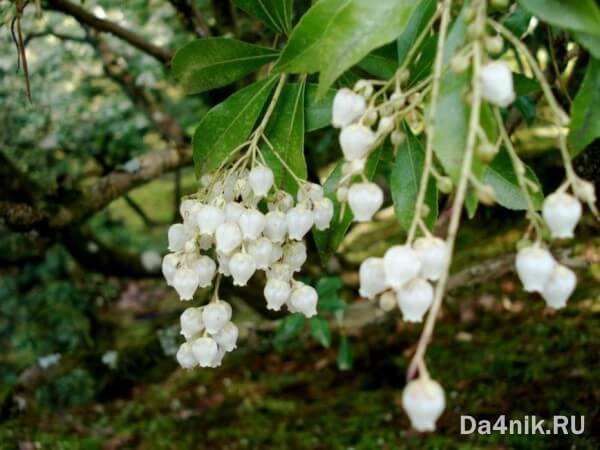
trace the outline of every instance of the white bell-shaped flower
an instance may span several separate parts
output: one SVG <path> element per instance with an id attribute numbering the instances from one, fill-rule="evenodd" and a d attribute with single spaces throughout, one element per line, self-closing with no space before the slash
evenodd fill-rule
<path id="1" fill-rule="evenodd" d="M 377 184 L 369 182 L 353 183 L 348 192 L 348 202 L 354 216 L 354 220 L 361 222 L 370 221 L 375 213 L 379 210 L 383 203 L 383 193 L 381 189 Z"/>
<path id="2" fill-rule="evenodd" d="M 504 61 L 497 60 L 487 63 L 481 68 L 479 76 L 479 81 L 481 89 L 481 94 L 484 99 L 491 103 L 501 107 L 507 107 L 516 99 L 513 83 L 513 76 L 508 64 Z"/>
<path id="3" fill-rule="evenodd" d="M 193 353 L 191 344 L 185 341 L 179 348 L 177 352 L 176 357 L 177 361 L 182 368 L 186 369 L 190 369 L 198 365 L 198 363 Z"/>
<path id="4" fill-rule="evenodd" d="M 224 210 L 225 216 L 225 222 L 237 223 L 240 217 L 245 210 L 245 208 L 238 202 L 228 202 L 225 206 Z"/>
<path id="5" fill-rule="evenodd" d="M 441 415 L 445 408 L 445 395 L 443 389 L 439 383 L 425 376 L 422 376 L 417 379 L 410 381 L 405 388 L 402 394 L 402 405 L 410 419 L 412 427 L 418 431 L 434 431 L 436 422 Z"/>
<path id="6" fill-rule="evenodd" d="M 181 300 L 191 300 L 199 285 L 198 277 L 195 271 L 187 267 L 179 267 L 176 271 L 174 276 L 172 285 L 177 292 Z"/>
<path id="7" fill-rule="evenodd" d="M 262 237 L 252 241 L 249 241 L 246 245 L 247 252 L 251 255 L 254 260 L 256 264 L 256 269 L 264 270 L 268 268 L 272 261 L 274 244 L 268 239 L 263 237 Z"/>
<path id="8" fill-rule="evenodd" d="M 239 331 L 237 326 L 233 322 L 229 321 L 222 328 L 218 333 L 213 336 L 219 347 L 224 349 L 225 351 L 229 352 L 235 349 L 237 345 L 237 340 L 239 335 Z"/>
<path id="9" fill-rule="evenodd" d="M 422 264 L 417 254 L 410 246 L 406 245 L 401 246 L 397 245 L 389 248 L 384 255 L 384 271 L 386 284 L 391 287 L 397 289 L 401 287 L 406 283 L 416 277 L 420 272 Z"/>
<path id="10" fill-rule="evenodd" d="M 186 309 L 180 316 L 180 321 L 181 333 L 187 341 L 199 333 L 204 329 L 204 324 L 202 318 L 202 308 L 191 307 Z"/>
<path id="11" fill-rule="evenodd" d="M 565 266 L 557 264 L 554 269 L 550 278 L 544 287 L 542 293 L 542 295 L 548 306 L 558 310 L 566 306 L 567 301 L 575 289 L 577 281 L 575 273 Z"/>
<path id="12" fill-rule="evenodd" d="M 265 217 L 259 210 L 255 209 L 246 209 L 241 215 L 238 221 L 239 226 L 242 232 L 243 238 L 250 240 L 257 239 L 261 234 L 264 229 L 266 221 Z"/>
<path id="13" fill-rule="evenodd" d="M 218 348 L 217 353 L 210 364 L 206 367 L 215 368 L 220 367 L 222 363 L 224 357 L 226 353 L 227 353 L 225 349 L 219 346 L 217 346 Z"/>
<path id="14" fill-rule="evenodd" d="M 199 286 L 202 288 L 210 286 L 214 277 L 216 273 L 216 263 L 209 257 L 205 255 L 201 255 L 192 262 L 190 266 L 196 273 L 198 278 Z"/>
<path id="15" fill-rule="evenodd" d="M 288 282 L 291 280 L 293 273 L 291 268 L 287 264 L 280 262 L 272 264 L 272 265 L 267 273 L 267 277 L 269 280 L 276 279 Z"/>
<path id="16" fill-rule="evenodd" d="M 197 219 L 196 217 L 198 212 L 204 205 L 197 200 L 193 199 L 184 199 L 180 205 L 180 214 L 183 220 L 184 225 L 189 229 L 196 229 L 197 225 Z"/>
<path id="17" fill-rule="evenodd" d="M 274 180 L 274 175 L 271 169 L 267 167 L 261 165 L 257 165 L 249 172 L 248 179 L 250 185 L 255 195 L 259 197 L 263 197 L 267 195 L 273 184 Z"/>
<path id="18" fill-rule="evenodd" d="M 170 226 L 168 230 L 168 247 L 170 251 L 175 252 L 184 250 L 185 245 L 188 240 L 192 237 L 190 231 L 182 224 L 177 223 Z"/>
<path id="19" fill-rule="evenodd" d="M 286 303 L 290 296 L 292 290 L 289 282 L 274 278 L 271 278 L 266 282 L 263 293 L 267 303 L 267 309 L 277 311 Z"/>
<path id="20" fill-rule="evenodd" d="M 289 299 L 289 303 L 293 310 L 302 313 L 305 317 L 309 318 L 317 314 L 317 310 L 318 294 L 314 288 L 298 281 L 292 292 Z"/>
<path id="21" fill-rule="evenodd" d="M 364 97 L 347 88 L 342 88 L 335 95 L 332 108 L 332 125 L 337 128 L 346 127 L 360 118 L 366 112 L 366 101 Z"/>
<path id="22" fill-rule="evenodd" d="M 229 269 L 229 264 L 231 257 L 231 255 L 226 255 L 220 252 L 217 252 L 217 256 L 218 266 L 217 271 L 221 274 L 227 276 L 231 276 L 231 273 Z"/>
<path id="23" fill-rule="evenodd" d="M 448 248 L 445 241 L 436 237 L 431 236 L 418 238 L 413 244 L 413 248 L 422 264 L 421 269 L 421 276 L 432 281 L 437 281 L 439 279 L 446 269 L 448 258 Z"/>
<path id="24" fill-rule="evenodd" d="M 307 233 L 313 225 L 314 218 L 313 213 L 302 205 L 297 205 L 288 211 L 286 215 L 286 220 L 289 238 L 296 240 L 301 240 Z"/>
<path id="25" fill-rule="evenodd" d="M 397 303 L 397 299 L 394 291 L 389 290 L 383 293 L 379 298 L 379 306 L 382 311 L 386 312 L 390 312 L 396 307 Z"/>
<path id="26" fill-rule="evenodd" d="M 230 321 L 232 314 L 231 306 L 227 302 L 220 300 L 210 303 L 203 308 L 202 315 L 202 320 L 207 331 L 211 334 L 215 334 L 219 332 L 228 321 Z"/>
<path id="27" fill-rule="evenodd" d="M 278 210 L 284 213 L 288 211 L 292 208 L 294 204 L 294 200 L 292 196 L 288 193 L 284 191 L 276 191 L 275 197 L 271 210 Z"/>
<path id="28" fill-rule="evenodd" d="M 201 234 L 209 235 L 213 235 L 218 227 L 225 222 L 225 214 L 222 208 L 212 205 L 205 205 L 200 209 L 196 215 L 197 224 Z"/>
<path id="29" fill-rule="evenodd" d="M 162 273 L 168 285 L 172 286 L 175 274 L 179 261 L 179 257 L 173 253 L 169 253 L 163 257 L 162 264 Z"/>
<path id="30" fill-rule="evenodd" d="M 200 367 L 212 367 L 214 360 L 218 353 L 218 347 L 216 341 L 210 337 L 207 336 L 196 339 L 192 344 L 192 352 Z"/>
<path id="31" fill-rule="evenodd" d="M 286 214 L 280 211 L 271 211 L 265 215 L 265 227 L 263 231 L 264 235 L 273 242 L 278 243 L 283 242 L 285 238 L 287 231 L 287 227 Z"/>
<path id="32" fill-rule="evenodd" d="M 538 245 L 534 245 L 521 249 L 518 253 L 516 259 L 516 265 L 517 273 L 523 285 L 525 291 L 530 292 L 542 292 L 546 284 L 549 280 L 555 267 L 555 260 L 549 252 Z"/>
<path id="33" fill-rule="evenodd" d="M 359 269 L 359 284 L 360 282 L 359 294 L 363 297 L 372 299 L 379 294 L 389 288 L 385 279 L 384 262 L 382 258 L 373 257 L 369 257 L 362 262 Z"/>
<path id="34" fill-rule="evenodd" d="M 339 136 L 339 141 L 344 157 L 347 161 L 351 161 L 365 158 L 373 147 L 377 139 L 377 135 L 367 126 L 359 124 L 354 124 L 343 128 Z"/>
<path id="35" fill-rule="evenodd" d="M 289 266 L 294 271 L 300 271 L 307 258 L 307 249 L 305 243 L 302 241 L 288 243 L 283 250 L 283 262 Z"/>
<path id="36" fill-rule="evenodd" d="M 256 270 L 256 263 L 253 257 L 247 253 L 238 252 L 232 256 L 229 262 L 229 268 L 233 280 L 233 284 L 237 286 L 245 286 Z"/>
<path id="37" fill-rule="evenodd" d="M 572 238 L 574 235 L 574 230 L 582 214 L 582 207 L 580 201 L 573 196 L 563 192 L 555 192 L 546 198 L 543 205 L 543 217 L 551 232 L 552 238 Z"/>
<path id="38" fill-rule="evenodd" d="M 217 229 L 215 234 L 216 246 L 216 250 L 226 255 L 229 255 L 241 245 L 242 241 L 242 232 L 237 224 L 227 222 L 220 225 Z"/>
<path id="39" fill-rule="evenodd" d="M 283 256 L 283 247 L 278 243 L 272 243 L 271 247 L 270 264 L 271 265 L 276 262 L 280 260 Z"/>
<path id="40" fill-rule="evenodd" d="M 433 300 L 434 292 L 432 285 L 426 280 L 422 278 L 415 278 L 396 290 L 396 295 L 399 307 L 402 312 L 403 319 L 408 322 L 421 322 L 424 315 L 431 305 Z"/>
<path id="41" fill-rule="evenodd" d="M 323 199 L 323 189 L 321 185 L 314 183 L 308 182 L 301 185 L 298 190 L 297 194 L 297 198 L 298 202 L 305 202 L 309 200 L 315 202 Z"/>
<path id="42" fill-rule="evenodd" d="M 318 230 L 323 231 L 329 228 L 332 219 L 334 214 L 334 207 L 332 201 L 328 198 L 323 198 L 323 199 L 316 201 L 313 206 L 314 225 Z"/>

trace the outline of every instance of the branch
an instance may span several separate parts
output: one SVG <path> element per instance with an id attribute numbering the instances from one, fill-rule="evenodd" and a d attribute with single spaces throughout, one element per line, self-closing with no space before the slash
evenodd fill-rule
<path id="1" fill-rule="evenodd" d="M 169 2 L 177 12 L 180 19 L 183 23 L 185 27 L 199 37 L 203 38 L 211 35 L 210 28 L 197 8 L 193 1 L 185 0 L 169 0 Z"/>
<path id="2" fill-rule="evenodd" d="M 158 60 L 163 64 L 168 65 L 172 58 L 173 54 L 171 50 L 155 45 L 148 41 L 138 34 L 125 28 L 118 24 L 98 17 L 81 7 L 66 0 L 46 0 L 46 4 L 47 8 L 54 10 L 73 17 L 82 24 L 93 28 L 101 32 L 106 32 L 122 39 L 143 52 L 148 54 Z"/>

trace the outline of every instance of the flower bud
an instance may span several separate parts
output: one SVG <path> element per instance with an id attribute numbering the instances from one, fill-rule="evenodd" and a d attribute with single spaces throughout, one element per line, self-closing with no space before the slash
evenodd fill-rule
<path id="1" fill-rule="evenodd" d="M 383 203 L 383 193 L 381 189 L 377 184 L 369 182 L 353 183 L 348 192 L 348 202 L 354 216 L 354 220 L 360 222 L 370 221 L 375 213 L 379 210 Z"/>
<path id="2" fill-rule="evenodd" d="M 179 267 L 176 271 L 174 276 L 172 285 L 175 289 L 180 297 L 181 300 L 191 300 L 194 294 L 198 287 L 199 283 L 198 277 L 194 271 L 186 267 Z"/>
<path id="3" fill-rule="evenodd" d="M 400 91 L 396 91 L 390 96 L 390 100 L 394 108 L 398 109 L 405 105 L 406 101 L 406 96 Z"/>
<path id="4" fill-rule="evenodd" d="M 217 229 L 215 234 L 216 246 L 217 251 L 227 255 L 231 254 L 234 250 L 238 248 L 242 242 L 242 233 L 238 225 L 234 223 L 227 223 L 227 222 L 220 225 Z"/>
<path id="5" fill-rule="evenodd" d="M 255 209 L 246 209 L 241 215 L 238 221 L 239 226 L 242 232 L 243 238 L 251 240 L 258 238 L 264 229 L 265 225 L 265 217 L 259 210 Z"/>
<path id="6" fill-rule="evenodd" d="M 485 39 L 485 47 L 488 52 L 492 54 L 497 54 L 502 51 L 504 46 L 504 42 L 501 36 L 497 35 L 498 36 L 487 36 Z"/>
<path id="7" fill-rule="evenodd" d="M 543 217 L 551 232 L 552 238 L 572 238 L 574 230 L 582 214 L 582 207 L 580 202 L 574 197 L 566 193 L 560 192 L 555 192 L 546 198 L 543 205 Z"/>
<path id="8" fill-rule="evenodd" d="M 286 245 L 283 251 L 283 262 L 289 266 L 294 272 L 300 270 L 305 262 L 307 258 L 307 251 L 306 246 L 302 240 L 297 242 L 292 242 Z"/>
<path id="9" fill-rule="evenodd" d="M 202 288 L 210 286 L 215 275 L 216 271 L 216 263 L 209 257 L 205 255 L 201 255 L 192 262 L 191 267 L 195 272 L 198 278 L 199 286 Z"/>
<path id="10" fill-rule="evenodd" d="M 175 273 L 179 262 L 179 258 L 175 254 L 171 253 L 164 256 L 162 262 L 162 273 L 168 285 L 172 286 Z"/>
<path id="11" fill-rule="evenodd" d="M 312 212 L 301 205 L 298 205 L 288 211 L 286 215 L 286 220 L 289 238 L 296 240 L 301 240 L 312 227 L 314 218 Z"/>
<path id="12" fill-rule="evenodd" d="M 265 227 L 263 231 L 264 235 L 273 242 L 279 243 L 284 241 L 287 230 L 286 214 L 280 211 L 272 211 L 267 213 L 265 219 Z"/>
<path id="13" fill-rule="evenodd" d="M 237 346 L 237 340 L 239 335 L 239 331 L 237 326 L 233 322 L 229 321 L 222 328 L 215 336 L 214 334 L 214 339 L 221 348 L 228 352 L 234 350 Z"/>
<path id="14" fill-rule="evenodd" d="M 406 138 L 406 136 L 403 132 L 399 130 L 396 130 L 391 133 L 390 138 L 391 142 L 394 147 L 397 147 L 403 144 Z"/>
<path id="15" fill-rule="evenodd" d="M 494 188 L 490 185 L 486 184 L 479 186 L 476 190 L 476 195 L 479 201 L 485 205 L 490 206 L 494 204 L 496 200 L 496 196 Z"/>
<path id="16" fill-rule="evenodd" d="M 371 82 L 367 80 L 361 79 L 356 82 L 353 88 L 354 91 L 361 94 L 363 96 L 367 98 L 370 97 L 373 93 L 374 88 Z"/>
<path id="17" fill-rule="evenodd" d="M 574 272 L 565 266 L 557 264 L 554 269 L 550 278 L 544 287 L 542 293 L 542 295 L 548 306 L 557 309 L 563 308 L 566 305 L 567 301 L 575 289 L 577 280 Z"/>
<path id="18" fill-rule="evenodd" d="M 594 184 L 589 181 L 581 179 L 577 179 L 573 186 L 573 190 L 576 196 L 582 201 L 592 205 L 596 204 L 596 197 Z"/>
<path id="19" fill-rule="evenodd" d="M 365 158 L 374 145 L 377 139 L 375 134 L 371 129 L 364 125 L 358 124 L 353 124 L 342 129 L 339 138 L 340 145 L 345 158 L 348 162 L 357 159 Z"/>
<path id="20" fill-rule="evenodd" d="M 555 260 L 549 252 L 538 245 L 522 248 L 517 254 L 516 261 L 517 273 L 523 285 L 525 291 L 530 292 L 542 292 L 546 284 L 549 280 L 555 267 Z"/>
<path id="21" fill-rule="evenodd" d="M 170 251 L 175 252 L 184 250 L 185 244 L 191 237 L 189 230 L 182 224 L 177 223 L 170 226 L 168 230 L 168 241 L 169 245 L 168 247 Z"/>
<path id="22" fill-rule="evenodd" d="M 197 212 L 196 216 L 197 224 L 201 234 L 212 235 L 219 226 L 224 223 L 225 219 L 225 214 L 222 209 L 212 205 L 205 205 Z"/>
<path id="23" fill-rule="evenodd" d="M 453 184 L 450 178 L 445 176 L 437 179 L 437 186 L 439 190 L 443 193 L 447 194 L 451 192 L 453 188 Z"/>
<path id="24" fill-rule="evenodd" d="M 376 109 L 374 108 L 368 108 L 364 115 L 363 114 L 362 123 L 368 127 L 370 127 L 374 125 L 378 118 L 378 113 Z"/>
<path id="25" fill-rule="evenodd" d="M 501 107 L 506 107 L 512 103 L 516 98 L 513 85 L 513 78 L 512 73 L 507 63 L 503 61 L 492 61 L 482 67 L 479 76 L 479 80 L 482 97 L 489 102 Z"/>
<path id="26" fill-rule="evenodd" d="M 191 307 L 186 309 L 180 316 L 180 321 L 181 333 L 187 341 L 199 333 L 204 329 L 204 325 L 202 319 L 202 308 Z"/>
<path id="27" fill-rule="evenodd" d="M 256 240 L 248 242 L 246 248 L 248 252 L 252 257 L 256 264 L 256 269 L 264 270 L 268 268 L 272 261 L 273 244 L 268 238 L 262 237 Z"/>
<path id="28" fill-rule="evenodd" d="M 431 431 L 435 430 L 435 423 L 441 415 L 445 407 L 445 397 L 444 392 L 440 384 L 428 377 L 421 376 L 420 378 L 410 381 L 405 388 L 402 395 L 402 405 L 408 416 L 414 429 L 418 431 Z"/>
<path id="29" fill-rule="evenodd" d="M 390 312 L 395 308 L 397 304 L 397 300 L 394 291 L 385 291 L 379 298 L 379 306 L 382 311 L 386 312 Z"/>
<path id="30" fill-rule="evenodd" d="M 342 186 L 337 189 L 336 194 L 336 198 L 338 202 L 343 203 L 347 201 L 348 197 L 348 188 L 343 186 Z"/>
<path id="31" fill-rule="evenodd" d="M 394 119 L 391 117 L 382 117 L 379 121 L 377 130 L 379 134 L 386 134 L 390 132 L 394 129 L 395 123 Z"/>
<path id="32" fill-rule="evenodd" d="M 215 358 L 218 353 L 218 349 L 216 341 L 210 337 L 201 337 L 192 342 L 192 352 L 200 367 L 211 367 Z"/>
<path id="33" fill-rule="evenodd" d="M 314 288 L 298 281 L 290 296 L 289 302 L 294 310 L 301 313 L 308 318 L 309 318 L 317 314 L 317 310 L 316 308 L 318 300 L 318 294 Z"/>
<path id="34" fill-rule="evenodd" d="M 231 306 L 227 302 L 220 300 L 210 303 L 203 308 L 202 315 L 202 320 L 207 331 L 211 334 L 215 334 L 219 332 L 227 322 L 231 320 L 232 312 Z"/>
<path id="35" fill-rule="evenodd" d="M 237 286 L 245 286 L 256 270 L 256 264 L 254 259 L 250 254 L 238 252 L 232 256 L 229 262 L 229 268 L 233 280 L 233 284 Z"/>
<path id="36" fill-rule="evenodd" d="M 402 312 L 404 320 L 408 322 L 421 322 L 424 315 L 431 305 L 433 300 L 434 293 L 433 288 L 429 282 L 422 278 L 415 278 L 396 290 L 396 295 L 399 307 Z"/>
<path id="37" fill-rule="evenodd" d="M 397 245 L 389 248 L 386 252 L 383 259 L 384 265 L 385 280 L 387 285 L 393 288 L 400 288 L 407 282 L 417 276 L 421 270 L 422 264 L 416 252 L 406 245 L 401 246 Z"/>
<path id="38" fill-rule="evenodd" d="M 329 228 L 332 219 L 334 214 L 334 207 L 332 201 L 328 198 L 324 198 L 320 200 L 315 202 L 313 207 L 314 223 L 315 226 L 318 230 L 323 231 Z"/>
<path id="39" fill-rule="evenodd" d="M 248 181 L 255 195 L 259 197 L 263 197 L 267 195 L 273 184 L 274 180 L 274 175 L 271 169 L 261 165 L 253 167 L 248 176 Z"/>
<path id="40" fill-rule="evenodd" d="M 289 282 L 274 278 L 270 278 L 266 283 L 264 289 L 264 296 L 267 302 L 267 309 L 277 311 L 279 311 L 282 305 L 289 299 L 291 292 L 291 288 Z"/>
<path id="41" fill-rule="evenodd" d="M 416 240 L 412 246 L 422 264 L 421 268 L 420 275 L 429 280 L 437 282 L 447 267 L 448 249 L 445 241 L 436 237 L 421 237 Z"/>
<path id="42" fill-rule="evenodd" d="M 363 297 L 371 299 L 387 289 L 388 286 L 385 280 L 384 264 L 382 258 L 373 257 L 369 257 L 361 263 L 359 270 L 359 294 Z"/>
<path id="43" fill-rule="evenodd" d="M 343 88 L 337 92 L 334 98 L 332 109 L 332 125 L 337 128 L 345 127 L 357 120 L 362 116 L 366 109 L 366 101 L 361 95 L 354 93 L 351 89 Z"/>
<path id="44" fill-rule="evenodd" d="M 176 357 L 177 361 L 182 368 L 186 369 L 190 369 L 198 365 L 198 363 L 193 353 L 191 344 L 185 341 L 179 348 L 177 352 Z"/>

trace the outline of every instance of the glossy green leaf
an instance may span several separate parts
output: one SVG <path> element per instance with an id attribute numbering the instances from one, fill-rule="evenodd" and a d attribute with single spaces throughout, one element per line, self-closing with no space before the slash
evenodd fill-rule
<path id="1" fill-rule="evenodd" d="M 341 216 L 342 206 L 338 201 L 336 197 L 336 191 L 338 183 L 342 175 L 342 167 L 343 161 L 340 161 L 323 185 L 324 193 L 334 204 L 334 215 L 330 225 L 330 228 L 324 231 L 313 230 L 313 234 L 321 259 L 324 261 L 340 246 L 351 224 L 353 217 L 349 207 L 345 205 L 344 214 Z M 372 179 L 377 168 L 381 153 L 381 147 L 372 153 L 369 157 L 366 164 L 365 173 L 368 179 Z"/>
<path id="2" fill-rule="evenodd" d="M 412 222 L 424 166 L 425 152 L 420 139 L 413 135 L 407 127 L 405 127 L 406 138 L 404 142 L 399 148 L 390 175 L 390 189 L 396 215 L 401 225 L 405 230 L 409 229 Z M 426 194 L 425 202 L 429 209 L 429 213 L 424 220 L 428 227 L 432 228 L 437 220 L 438 208 L 437 190 L 435 182 L 431 177 Z"/>
<path id="3" fill-rule="evenodd" d="M 193 141 L 193 156 L 196 173 L 199 174 L 204 171 L 213 171 L 234 154 L 234 150 L 247 140 L 277 81 L 277 77 L 273 76 L 255 83 L 237 92 L 218 105 L 212 108 L 203 118 L 194 132 Z"/>
<path id="4" fill-rule="evenodd" d="M 600 59 L 600 36 L 587 33 L 579 32 L 574 32 L 574 35 L 577 41 L 587 49 L 594 58 Z"/>
<path id="5" fill-rule="evenodd" d="M 596 4 L 594 0 L 518 0 L 521 6 L 545 22 L 571 30 L 587 33 L 600 36 L 600 9 Z"/>
<path id="6" fill-rule="evenodd" d="M 346 302 L 340 297 L 339 292 L 343 285 L 343 281 L 338 276 L 333 276 L 329 277 L 324 277 L 319 279 L 317 283 L 316 288 L 319 297 L 318 306 L 319 311 L 326 311 L 332 313 L 343 312 L 347 306 Z"/>
<path id="7" fill-rule="evenodd" d="M 391 44 L 376 49 L 370 53 L 358 63 L 358 67 L 370 74 L 376 77 L 384 79 L 388 79 L 394 76 L 398 68 L 396 45 Z"/>
<path id="8" fill-rule="evenodd" d="M 523 210 L 527 208 L 526 200 L 523 193 L 520 188 L 510 157 L 506 149 L 502 149 L 486 169 L 482 181 L 487 184 L 491 185 L 494 189 L 496 196 L 497 203 L 508 209 L 517 210 Z M 527 171 L 526 176 L 538 186 L 538 192 L 531 194 L 535 209 L 540 209 L 543 202 L 542 188 L 535 174 L 531 168 L 527 167 Z"/>
<path id="9" fill-rule="evenodd" d="M 306 73 L 320 72 L 319 95 L 323 95 L 336 79 L 348 69 L 360 61 L 373 50 L 392 41 L 402 32 L 418 2 L 417 0 L 370 0 L 320 0 L 313 5 L 296 26 L 276 66 L 276 70 L 298 73 Z"/>
<path id="10" fill-rule="evenodd" d="M 349 339 L 346 335 L 341 337 L 340 346 L 338 352 L 337 360 L 338 368 L 341 370 L 350 370 L 353 365 L 353 356 L 351 344 Z"/>
<path id="11" fill-rule="evenodd" d="M 502 19 L 502 24 L 518 37 L 523 36 L 528 29 L 531 19 L 532 15 L 527 11 L 520 7 L 516 7 L 509 15 Z"/>
<path id="12" fill-rule="evenodd" d="M 235 5 L 249 14 L 259 19 L 274 31 L 286 33 L 291 29 L 293 8 L 293 0 L 234 0 Z"/>
<path id="13" fill-rule="evenodd" d="M 321 317 L 317 316 L 310 319 L 310 323 L 311 333 L 315 340 L 320 343 L 323 347 L 328 348 L 331 343 L 331 330 L 328 321 Z"/>
<path id="14" fill-rule="evenodd" d="M 570 131 L 568 140 L 570 147 L 571 155 L 575 156 L 585 149 L 592 142 L 600 137 L 600 60 L 591 59 L 588 65 L 584 79 L 572 105 Z"/>
<path id="15" fill-rule="evenodd" d="M 317 98 L 317 93 L 318 85 L 310 83 L 306 85 L 305 108 L 305 129 L 307 132 L 317 130 L 331 125 L 333 101 L 336 93 L 336 91 L 332 89 L 328 90 L 325 95 L 320 98 Z"/>
<path id="16" fill-rule="evenodd" d="M 194 41 L 180 49 L 175 55 L 172 62 L 172 70 L 174 75 L 179 81 L 186 93 L 191 94 L 202 92 L 229 84 L 258 69 L 265 64 L 276 59 L 279 53 L 275 50 L 258 46 L 232 39 L 218 38 L 208 38 Z"/>
<path id="17" fill-rule="evenodd" d="M 413 12 L 405 29 L 396 40 L 397 52 L 397 61 L 402 64 L 418 37 L 425 28 L 433 16 L 436 10 L 437 2 L 436 0 L 421 0 Z"/>
<path id="18" fill-rule="evenodd" d="M 294 313 L 286 316 L 282 319 L 273 339 L 274 344 L 276 348 L 280 349 L 284 347 L 297 337 L 304 327 L 306 320 L 305 316 L 300 313 Z"/>
<path id="19" fill-rule="evenodd" d="M 307 171 L 304 153 L 304 109 L 305 83 L 291 83 L 285 85 L 265 131 L 266 136 L 273 148 L 266 145 L 262 146 L 263 155 L 268 165 L 273 170 L 276 185 L 293 194 L 297 192 L 297 184 L 289 173 L 285 166 L 292 170 L 294 174 L 302 179 L 306 179 Z M 276 151 L 278 158 L 274 153 Z"/>

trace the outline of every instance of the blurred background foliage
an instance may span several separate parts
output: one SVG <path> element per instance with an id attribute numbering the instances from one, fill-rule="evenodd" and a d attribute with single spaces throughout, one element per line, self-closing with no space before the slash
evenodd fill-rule
<path id="1" fill-rule="evenodd" d="M 356 307 L 356 264 L 368 254 L 379 254 L 402 236 L 388 208 L 375 225 L 355 227 L 344 242 L 340 254 L 321 265 L 315 249 L 305 278 L 319 288 L 321 315 L 310 322 L 294 314 L 282 320 L 259 308 L 258 285 L 243 291 L 228 289 L 245 342 L 221 370 L 185 372 L 177 369 L 172 357 L 179 341 L 177 318 L 183 306 L 161 280 L 157 268 L 166 246 L 166 227 L 176 219 L 179 197 L 195 189 L 195 179 L 189 161 L 120 196 L 67 228 L 16 229 L 0 225 L 0 448 L 328 448 L 548 448 L 544 438 L 474 437 L 467 443 L 458 435 L 456 413 L 488 416 L 515 410 L 515 414 L 586 414 L 591 431 L 578 442 L 582 448 L 597 448 L 600 421 L 598 381 L 599 317 L 600 244 L 597 224 L 586 218 L 579 240 L 565 251 L 580 264 L 582 279 L 572 309 L 557 316 L 519 290 L 504 265 L 490 276 L 501 280 L 459 286 L 450 297 L 432 356 L 457 409 L 441 422 L 441 437 L 411 435 L 398 403 L 408 353 L 416 341 L 419 327 L 403 324 L 394 316 L 384 319 L 369 305 Z M 32 103 L 26 100 L 23 71 L 17 71 L 18 53 L 9 30 L 16 3 L 4 0 L 0 4 L 0 203 L 28 202 L 49 209 L 79 197 L 81 190 L 109 174 L 136 174 L 141 156 L 184 146 L 205 112 L 251 79 L 198 96 L 184 96 L 163 60 L 56 9 L 65 2 L 43 1 L 40 15 L 31 1 L 20 21 L 26 45 Z M 139 35 L 147 42 L 171 52 L 193 39 L 207 35 L 232 37 L 269 46 L 275 38 L 271 31 L 225 0 L 151 0 L 147 1 L 73 0 L 73 4 Z M 523 223 L 517 213 L 493 208 L 480 211 L 461 233 L 455 271 L 471 268 L 477 261 L 504 256 L 518 239 Z M 543 121 L 544 107 L 522 97 L 522 114 L 533 126 L 515 133 L 547 191 L 554 189 L 561 177 L 552 138 Z M 310 179 L 323 179 L 340 155 L 334 132 L 327 129 L 308 134 L 306 145 Z M 576 161 L 581 173 L 597 177 L 598 146 L 596 142 Z M 529 45 L 543 49 L 548 37 L 542 29 L 529 37 Z M 576 93 L 582 76 L 577 70 L 563 100 Z M 391 162 L 381 162 L 375 179 L 385 179 Z M 530 20 L 522 11 L 513 18 L 515 28 Z M 295 1 L 296 16 L 309 7 L 311 1 Z M 572 441 L 561 437 L 552 444 L 558 448 Z"/>

